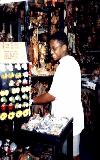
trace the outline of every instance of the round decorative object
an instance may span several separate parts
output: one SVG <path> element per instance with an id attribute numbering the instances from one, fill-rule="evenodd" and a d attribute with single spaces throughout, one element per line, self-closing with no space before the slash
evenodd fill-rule
<path id="1" fill-rule="evenodd" d="M 11 120 L 15 117 L 15 112 L 10 112 L 8 115 L 8 119 Z"/>
<path id="2" fill-rule="evenodd" d="M 7 103 L 7 98 L 6 97 L 2 97 L 1 100 L 1 102 Z"/>
<path id="3" fill-rule="evenodd" d="M 1 106 L 2 113 L 3 112 L 7 111 L 6 110 L 6 104 L 4 102 Z"/>
<path id="4" fill-rule="evenodd" d="M 27 117 L 29 115 L 30 111 L 29 109 L 25 109 L 23 112 L 23 117 Z"/>
<path id="5" fill-rule="evenodd" d="M 14 107 L 14 106 L 11 102 L 8 106 L 9 111 L 12 111 Z"/>
<path id="6" fill-rule="evenodd" d="M 20 110 L 19 109 L 16 113 L 16 117 L 18 118 L 22 117 L 22 111 Z"/>
<path id="7" fill-rule="evenodd" d="M 7 118 L 7 114 L 8 113 L 5 112 L 1 113 L 0 118 L 0 120 L 5 120 Z"/>

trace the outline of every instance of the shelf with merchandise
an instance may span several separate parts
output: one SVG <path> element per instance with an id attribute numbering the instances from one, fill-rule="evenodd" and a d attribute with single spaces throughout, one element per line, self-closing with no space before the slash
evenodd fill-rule
<path id="1" fill-rule="evenodd" d="M 29 7 L 30 13 L 29 11 L 30 27 L 29 25 L 30 31 L 30 37 L 29 54 L 29 61 L 31 61 L 33 65 L 33 76 L 34 74 L 37 76 L 49 76 L 54 74 L 54 71 L 52 63 L 51 64 L 52 58 L 50 52 L 49 40 L 49 36 L 58 30 L 64 30 L 64 21 L 62 22 L 64 19 L 64 3 L 56 3 L 55 7 L 54 5 L 53 7 L 52 4 L 48 4 L 46 7 L 44 4 L 44 6 L 40 8 L 33 5 L 33 3 L 29 3 Z M 50 67 L 50 68 L 48 67 L 49 65 Z M 56 65 L 55 66 L 56 68 Z"/>
<path id="2" fill-rule="evenodd" d="M 9 42 L 18 41 L 18 5 L 20 4 L 16 3 L 9 3 L 7 4 L 8 3 L 0 5 L 0 41 L 3 42 Z"/>

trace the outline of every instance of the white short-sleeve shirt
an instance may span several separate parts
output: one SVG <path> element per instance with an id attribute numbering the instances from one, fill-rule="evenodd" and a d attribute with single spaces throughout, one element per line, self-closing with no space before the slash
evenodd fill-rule
<path id="1" fill-rule="evenodd" d="M 60 63 L 57 68 L 55 73 L 53 79 L 49 92 L 49 93 L 55 97 L 56 97 L 52 104 L 51 114 L 52 114 L 57 117 L 62 117 L 73 118 L 73 134 L 74 136 L 78 134 L 83 130 L 84 126 L 84 116 L 82 104 L 81 99 L 81 75 L 80 68 L 78 63 L 75 59 L 74 57 L 67 55 L 60 59 Z"/>

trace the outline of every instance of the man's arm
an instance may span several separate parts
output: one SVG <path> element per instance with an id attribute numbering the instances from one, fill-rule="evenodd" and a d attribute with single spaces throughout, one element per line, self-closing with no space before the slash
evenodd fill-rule
<path id="1" fill-rule="evenodd" d="M 55 100 L 55 97 L 48 93 L 45 93 L 37 97 L 33 98 L 33 103 L 35 104 L 39 104 L 48 103 Z"/>

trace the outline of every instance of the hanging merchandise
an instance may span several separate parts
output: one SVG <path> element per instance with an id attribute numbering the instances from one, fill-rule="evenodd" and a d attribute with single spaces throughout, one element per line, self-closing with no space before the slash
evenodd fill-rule
<path id="1" fill-rule="evenodd" d="M 17 118 L 26 117 L 30 115 L 29 95 L 30 89 L 29 71 L 29 64 L 27 63 L 17 63 L 11 64 L 7 63 L 5 64 L 0 64 L 0 120 L 2 121 L 7 119 L 12 120 L 15 118 Z"/>
<path id="2" fill-rule="evenodd" d="M 8 119 L 8 120 L 12 120 L 15 118 L 17 118 L 26 117 L 30 115 L 29 96 L 30 89 L 29 70 L 29 64 L 27 60 L 27 58 L 25 42 L 0 42 L 0 49 L 1 53 L 0 62 L 0 120 L 2 121 Z M 12 36 L 12 25 L 10 25 L 10 33 Z"/>

